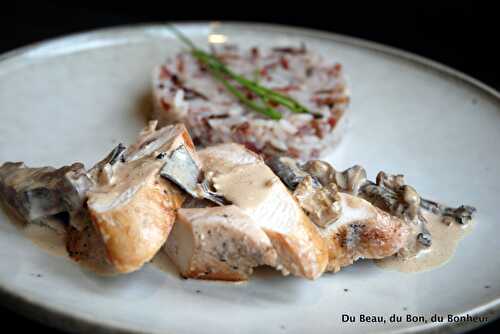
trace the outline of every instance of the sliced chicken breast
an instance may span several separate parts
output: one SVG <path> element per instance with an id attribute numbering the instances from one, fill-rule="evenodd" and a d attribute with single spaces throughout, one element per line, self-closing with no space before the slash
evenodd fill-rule
<path id="1" fill-rule="evenodd" d="M 268 237 L 254 221 L 235 205 L 226 206 L 199 208 L 184 208 L 178 210 L 177 219 L 165 247 L 167 253 L 178 268 L 183 277 L 190 278 L 237 281 L 247 280 L 254 267 L 261 265 L 276 266 L 276 253 Z"/>
<path id="2" fill-rule="evenodd" d="M 408 238 L 411 232 L 409 226 L 404 221 L 377 208 L 367 201 L 358 197 L 343 193 L 339 193 L 340 197 L 340 205 L 342 209 L 342 213 L 336 222 L 324 228 L 318 229 L 328 246 L 329 260 L 327 271 L 338 271 L 343 267 L 353 264 L 357 260 L 361 258 L 370 259 L 380 259 L 395 254 L 406 246 L 408 242 Z"/>
<path id="3" fill-rule="evenodd" d="M 288 190 L 266 164 L 256 155 L 240 145 L 234 144 L 223 144 L 207 148 L 198 153 L 204 169 L 205 175 L 212 183 L 216 191 L 242 210 L 247 215 L 266 233 L 277 253 L 277 263 L 276 267 L 286 274 L 290 273 L 294 275 L 312 279 L 319 277 L 324 271 L 328 261 L 328 255 L 327 248 L 317 229 L 306 216 Z"/>
<path id="4" fill-rule="evenodd" d="M 128 186 L 123 183 L 98 188 L 89 193 L 88 207 L 90 216 L 105 245 L 108 258 L 119 272 L 129 272 L 139 269 L 143 264 L 151 259 L 161 247 L 166 240 L 175 219 L 175 210 L 182 204 L 183 196 L 171 183 L 159 177 L 156 171 L 150 169 L 146 175 L 130 175 L 131 179 L 127 181 Z"/>
<path id="5" fill-rule="evenodd" d="M 125 273 L 139 269 L 144 263 L 150 261 L 167 239 L 175 219 L 175 211 L 183 202 L 185 195 L 176 185 L 161 176 L 161 171 L 179 149 L 189 156 L 191 164 L 198 164 L 192 141 L 183 125 L 169 126 L 156 131 L 156 122 L 152 122 L 141 134 L 138 140 L 127 150 L 111 155 L 109 161 L 98 164 L 92 174 L 97 183 L 88 193 L 87 203 L 90 216 L 97 232 L 101 237 L 105 246 L 107 258 L 118 272 Z M 189 163 L 183 160 L 175 162 L 181 165 Z M 197 174 L 192 178 L 197 180 Z"/>

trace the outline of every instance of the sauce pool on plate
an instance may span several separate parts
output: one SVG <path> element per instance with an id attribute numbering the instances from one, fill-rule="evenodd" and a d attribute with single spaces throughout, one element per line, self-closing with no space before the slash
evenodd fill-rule
<path id="1" fill-rule="evenodd" d="M 395 256 L 373 261 L 380 268 L 408 273 L 427 271 L 443 265 L 447 263 L 452 258 L 459 243 L 464 237 L 472 231 L 474 222 L 472 221 L 464 225 L 453 223 L 447 225 L 441 221 L 441 217 L 433 214 L 426 214 L 425 217 L 427 220 L 427 227 L 433 239 L 432 244 L 429 248 L 414 252 L 405 257 L 401 256 Z"/>

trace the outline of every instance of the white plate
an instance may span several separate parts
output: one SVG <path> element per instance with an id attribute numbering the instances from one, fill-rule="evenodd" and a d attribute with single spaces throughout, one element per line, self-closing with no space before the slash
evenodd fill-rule
<path id="1" fill-rule="evenodd" d="M 445 266 L 429 272 L 409 274 L 381 270 L 370 262 L 360 262 L 336 274 L 327 274 L 313 282 L 266 272 L 260 273 L 247 284 L 229 284 L 180 279 L 173 271 L 166 273 L 149 264 L 137 273 L 115 278 L 101 278 L 85 271 L 68 260 L 46 254 L 21 235 L 2 212 L 0 218 L 0 283 L 3 302 L 34 317 L 74 331 L 109 330 L 161 333 L 257 333 L 321 333 L 400 330 L 465 329 L 478 325 L 470 322 L 447 324 L 392 323 L 364 324 L 341 323 L 341 315 L 403 315 L 461 314 L 497 316 L 500 306 L 500 276 L 498 196 L 500 192 L 500 102 L 498 93 L 467 76 L 425 59 L 372 43 L 322 32 L 277 26 L 245 24 L 224 24 L 217 29 L 229 35 L 229 41 L 249 45 L 269 45 L 277 42 L 306 43 L 308 47 L 341 62 L 350 78 L 352 93 L 352 129 L 331 159 L 340 169 L 358 163 L 366 167 L 371 177 L 380 170 L 403 172 L 422 194 L 455 205 L 465 203 L 478 206 L 477 224 L 473 232 L 462 241 L 452 261 Z M 137 26 L 128 28 L 108 29 L 54 40 L 11 52 L 0 58 L 0 161 L 22 160 L 31 165 L 60 165 L 81 160 L 88 166 L 105 155 L 119 141 L 130 142 L 144 123 L 144 111 L 150 108 L 149 84 L 151 68 L 181 46 L 163 26 Z M 184 24 L 181 28 L 198 42 L 206 41 L 209 24 Z"/>

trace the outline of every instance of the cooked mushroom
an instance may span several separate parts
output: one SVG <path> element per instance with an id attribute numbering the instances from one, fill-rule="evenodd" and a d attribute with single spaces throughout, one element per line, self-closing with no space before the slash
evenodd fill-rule
<path id="1" fill-rule="evenodd" d="M 33 168 L 26 167 L 24 163 L 18 162 L 17 163 L 7 162 L 0 167 L 0 196 L 28 222 L 35 222 L 40 223 L 45 218 L 64 212 L 74 213 L 81 209 L 86 193 L 92 182 L 86 173 L 83 164 L 77 163 L 57 169 L 51 167 Z"/>
<path id="2" fill-rule="evenodd" d="M 335 222 L 339 218 L 342 213 L 342 208 L 340 204 L 340 197 L 335 184 L 331 183 L 327 186 L 314 186 L 313 178 L 310 176 L 306 176 L 298 185 L 293 193 L 294 197 L 297 199 L 301 207 L 312 221 L 318 226 L 325 227 Z"/>
<path id="3" fill-rule="evenodd" d="M 325 185 L 335 181 L 335 177 L 336 171 L 331 165 L 326 162 L 319 160 L 311 160 L 302 166 L 302 170 L 313 177 L 323 185 Z"/>
<path id="4" fill-rule="evenodd" d="M 302 180 L 309 174 L 301 169 L 298 164 L 294 159 L 288 157 L 278 156 L 273 156 L 268 159 L 265 162 L 282 181 L 289 189 L 295 189 Z M 313 181 L 316 183 L 318 182 L 315 180 Z"/>

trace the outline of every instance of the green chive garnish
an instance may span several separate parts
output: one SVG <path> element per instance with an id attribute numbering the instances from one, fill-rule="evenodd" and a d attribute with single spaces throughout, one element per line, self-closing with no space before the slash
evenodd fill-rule
<path id="1" fill-rule="evenodd" d="M 288 96 L 279 93 L 260 85 L 255 81 L 250 80 L 241 75 L 235 73 L 224 64 L 214 55 L 206 52 L 196 47 L 190 39 L 172 25 L 169 25 L 170 30 L 175 34 L 177 38 L 189 47 L 192 55 L 201 63 L 206 66 L 215 79 L 222 83 L 222 85 L 244 105 L 253 110 L 276 120 L 280 119 L 282 115 L 279 111 L 271 107 L 273 103 L 282 106 L 295 113 L 311 113 L 308 109 L 295 100 Z M 228 80 L 234 81 L 258 97 L 257 101 L 250 99 Z"/>

